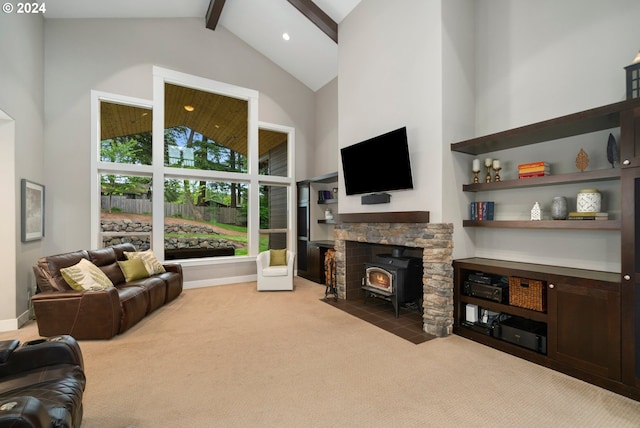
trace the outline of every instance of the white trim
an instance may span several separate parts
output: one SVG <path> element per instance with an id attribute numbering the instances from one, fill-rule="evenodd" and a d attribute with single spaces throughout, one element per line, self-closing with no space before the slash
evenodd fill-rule
<path id="1" fill-rule="evenodd" d="M 92 182 L 92 203 L 96 204 L 91 213 L 93 248 L 99 247 L 100 210 L 99 201 L 100 184 L 97 172 L 113 172 L 152 177 L 153 198 L 152 213 L 164 213 L 164 179 L 176 178 L 194 180 L 233 182 L 247 185 L 249 193 L 249 211 L 247 220 L 248 256 L 240 256 L 169 261 L 187 267 L 191 266 L 255 262 L 255 258 L 259 251 L 259 185 L 276 185 L 288 187 L 288 224 L 286 228 L 288 248 L 295 248 L 295 164 L 295 128 L 258 121 L 259 99 L 259 91 L 236 86 L 160 67 L 152 66 L 153 96 L 152 101 L 122 96 L 92 90 L 92 150 L 91 154 Z M 248 138 L 247 145 L 249 165 L 247 173 L 196 170 L 168 167 L 164 165 L 164 95 L 166 83 L 178 85 L 247 101 Z M 99 157 L 100 127 L 100 101 L 104 101 L 147 108 L 153 111 L 152 136 L 152 165 L 129 165 L 100 162 Z M 258 170 L 259 160 L 259 128 L 285 133 L 288 137 L 288 169 L 286 177 L 260 175 Z M 152 250 L 158 254 L 164 254 L 164 217 L 160 215 L 152 215 Z M 217 282 L 223 283 L 240 282 L 256 279 L 255 275 L 248 277 L 237 277 L 195 282 L 196 286 L 202 282 L 208 285 Z"/>
<path id="2" fill-rule="evenodd" d="M 235 98 L 246 99 L 259 97 L 258 91 L 221 82 L 206 78 L 180 72 L 156 66 L 152 66 L 152 72 L 154 76 L 162 77 L 164 82 L 189 87 L 195 89 L 201 89 L 206 91 L 210 91 Z"/>
<path id="3" fill-rule="evenodd" d="M 16 330 L 19 328 L 18 319 L 16 318 L 12 319 L 0 320 L 0 332 L 3 332 Z"/>
<path id="4" fill-rule="evenodd" d="M 204 280 L 192 281 L 186 281 L 183 285 L 183 289 L 189 289 L 202 288 L 216 286 L 233 284 L 257 281 L 257 274 L 250 275 L 233 277 L 220 278 Z"/>
<path id="5" fill-rule="evenodd" d="M 18 251 L 22 251 L 22 246 L 19 246 L 20 238 L 20 182 L 16 177 L 16 123 L 7 113 L 0 109 L 0 148 L 2 155 L 2 160 L 0 164 L 0 198 L 7 206 L 2 215 L 2 223 L 0 223 L 0 238 L 2 242 L 0 249 L 0 268 L 3 273 L 3 280 L 0 290 L 2 301 L 0 305 L 0 317 L 15 316 L 17 311 L 18 275 Z"/>
<path id="6" fill-rule="evenodd" d="M 250 256 L 225 256 L 204 258 L 188 259 L 184 259 L 168 260 L 164 263 L 176 264 L 180 264 L 184 267 L 199 266 L 208 266 L 222 264 L 251 263 L 255 263 L 256 256 Z"/>
<path id="7" fill-rule="evenodd" d="M 12 319 L 0 320 L 0 332 L 4 332 L 17 330 L 25 324 L 31 319 L 29 309 L 18 316 L 18 318 Z"/>
<path id="8" fill-rule="evenodd" d="M 152 173 L 151 166 L 111 164 L 100 161 L 100 137 L 101 133 L 100 122 L 100 105 L 102 101 L 106 102 L 132 106 L 149 109 L 153 110 L 153 101 L 120 95 L 95 90 L 91 90 L 91 108 L 90 169 L 91 173 L 90 182 L 91 194 L 90 224 L 91 248 L 101 248 L 100 233 L 100 182 L 97 174 L 107 171 L 117 171 L 120 173 L 125 173 L 129 172 L 138 174 L 149 175 Z"/>
<path id="9" fill-rule="evenodd" d="M 288 168 L 287 177 L 266 175 L 258 175 L 258 185 L 284 185 L 288 186 L 287 201 L 288 206 L 287 229 L 287 247 L 295 251 L 297 247 L 296 243 L 297 229 L 296 189 L 295 174 L 295 128 L 261 121 L 258 121 L 258 129 L 265 129 L 287 134 L 287 170 Z"/>

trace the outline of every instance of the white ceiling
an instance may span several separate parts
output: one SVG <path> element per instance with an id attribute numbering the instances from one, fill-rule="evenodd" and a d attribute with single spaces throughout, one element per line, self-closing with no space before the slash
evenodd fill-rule
<path id="1" fill-rule="evenodd" d="M 218 25 L 224 27 L 299 80 L 312 90 L 316 91 L 337 76 L 337 44 L 333 41 L 286 0 L 226 0 Z M 202 18 L 203 28 L 210 0 L 56 0 L 48 3 L 45 18 L 49 19 L 62 18 L 154 18 L 193 17 Z M 336 22 L 340 23 L 346 16 L 362 0 L 312 0 Z M 286 31 L 292 38 L 288 41 L 284 41 L 282 35 Z"/>

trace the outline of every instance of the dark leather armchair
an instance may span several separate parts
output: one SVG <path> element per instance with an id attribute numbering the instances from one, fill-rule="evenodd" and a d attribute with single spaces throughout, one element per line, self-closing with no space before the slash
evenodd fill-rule
<path id="1" fill-rule="evenodd" d="M 73 428 L 80 427 L 83 413 L 82 398 L 86 382 L 81 351 L 74 337 L 63 335 L 27 342 L 21 345 L 18 340 L 10 340 L 0 341 L 0 427 L 26 428 L 55 427 Z"/>

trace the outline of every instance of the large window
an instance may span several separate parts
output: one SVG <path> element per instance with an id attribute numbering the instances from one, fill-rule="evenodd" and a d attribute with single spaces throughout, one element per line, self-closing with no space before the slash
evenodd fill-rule
<path id="1" fill-rule="evenodd" d="M 194 258 L 255 255 L 260 251 L 270 248 L 293 248 L 291 227 L 293 223 L 291 189 L 295 184 L 291 171 L 293 151 L 293 129 L 257 122 L 257 92 L 154 67 L 154 102 L 93 92 L 93 99 L 96 142 L 94 156 L 94 185 L 96 206 L 94 210 L 96 247 L 121 242 L 132 242 L 140 249 L 151 248 L 166 259 L 190 259 Z"/>

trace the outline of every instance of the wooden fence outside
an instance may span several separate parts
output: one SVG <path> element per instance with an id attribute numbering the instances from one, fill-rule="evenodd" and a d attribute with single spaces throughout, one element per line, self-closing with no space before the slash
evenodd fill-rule
<path id="1" fill-rule="evenodd" d="M 190 208 L 184 204 L 164 203 L 164 209 L 165 217 L 201 218 L 205 221 L 210 221 L 214 218 L 217 223 L 240 225 L 246 225 L 246 221 L 245 216 L 238 212 L 237 208 L 214 206 L 195 206 L 191 207 L 197 212 L 190 212 Z M 148 199 L 133 199 L 122 196 L 111 196 L 111 207 L 123 212 L 137 214 L 151 215 L 152 209 L 152 201 Z M 101 196 L 101 203 L 102 210 L 109 210 L 109 196 Z"/>

